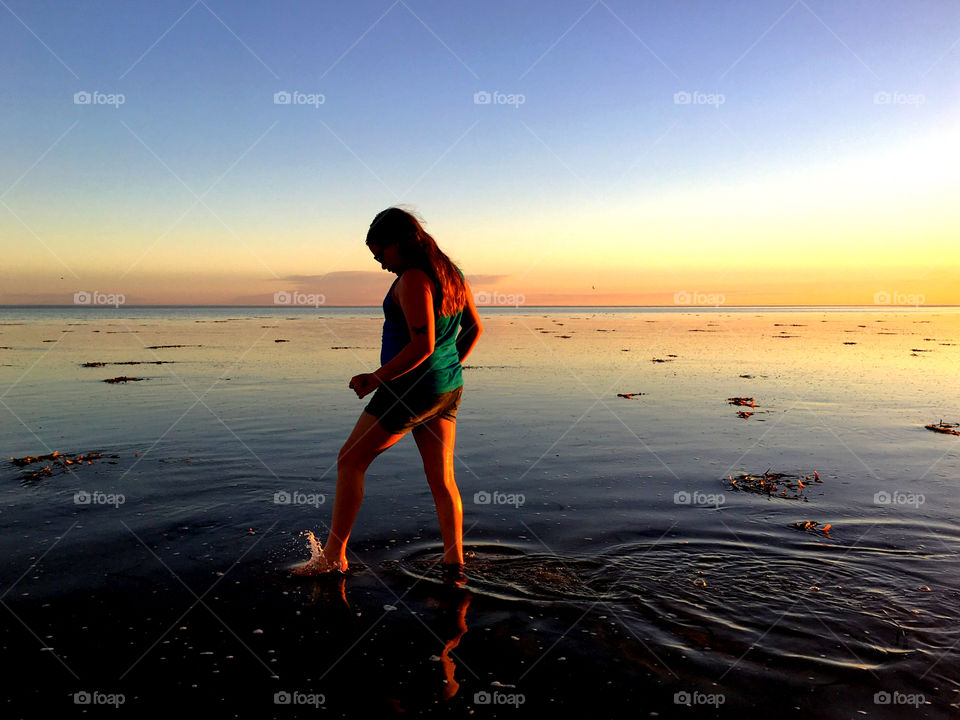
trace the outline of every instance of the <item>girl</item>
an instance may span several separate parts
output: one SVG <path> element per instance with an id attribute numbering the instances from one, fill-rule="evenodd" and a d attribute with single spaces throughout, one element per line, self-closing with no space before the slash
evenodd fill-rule
<path id="1" fill-rule="evenodd" d="M 380 369 L 355 376 L 348 382 L 359 398 L 374 393 L 338 455 L 336 491 L 331 528 L 326 544 L 310 561 L 292 571 L 297 574 L 312 575 L 347 569 L 346 544 L 362 501 L 365 472 L 372 460 L 412 430 L 436 506 L 444 547 L 444 564 L 452 569 L 463 566 L 462 525 L 462 503 L 455 480 L 453 461 L 457 411 L 463 388 L 461 364 L 475 346 L 483 329 L 470 287 L 461 272 L 440 249 L 415 216 L 395 206 L 376 214 L 365 241 L 375 260 L 398 277 L 385 297 Z"/>

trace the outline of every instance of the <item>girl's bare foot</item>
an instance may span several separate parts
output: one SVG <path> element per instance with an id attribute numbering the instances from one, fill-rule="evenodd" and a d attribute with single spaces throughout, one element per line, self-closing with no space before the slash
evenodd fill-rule
<path id="1" fill-rule="evenodd" d="M 305 563 L 294 567 L 291 571 L 293 574 L 303 576 L 313 576 L 325 574 L 331 572 L 336 572 L 343 573 L 347 569 L 338 561 L 331 562 L 321 553 L 318 557 L 312 558 Z"/>
<path id="2" fill-rule="evenodd" d="M 336 571 L 342 573 L 347 570 L 348 564 L 345 559 L 327 557 L 326 553 L 311 531 L 300 533 L 306 536 L 311 550 L 311 557 L 307 562 L 294 567 L 291 571 L 294 575 L 307 576 L 314 576 Z"/>

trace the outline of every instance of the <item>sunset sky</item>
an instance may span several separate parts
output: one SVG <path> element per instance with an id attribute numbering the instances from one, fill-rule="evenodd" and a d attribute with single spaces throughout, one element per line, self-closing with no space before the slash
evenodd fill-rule
<path id="1" fill-rule="evenodd" d="M 0 15 L 0 304 L 72 304 L 78 291 L 124 294 L 127 304 L 271 304 L 279 291 L 322 294 L 327 305 L 378 304 L 393 277 L 373 262 L 362 241 L 374 213 L 401 203 L 418 211 L 439 243 L 492 302 L 556 305 L 960 304 L 960 4 L 944 1 L 806 0 L 665 3 L 579 0 L 464 2 L 389 0 L 322 3 L 206 0 L 150 3 L 2 0 Z"/>

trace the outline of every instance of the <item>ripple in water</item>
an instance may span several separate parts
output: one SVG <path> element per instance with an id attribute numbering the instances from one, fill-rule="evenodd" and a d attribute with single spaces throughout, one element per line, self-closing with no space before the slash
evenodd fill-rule
<path id="1" fill-rule="evenodd" d="M 627 544 L 611 547 L 599 557 L 561 557 L 498 544 L 468 546 L 464 571 L 469 591 L 506 601 L 538 604 L 560 603 L 593 606 L 618 618 L 635 636 L 653 640 L 653 646 L 680 651 L 697 665 L 759 670 L 773 657 L 785 668 L 802 666 L 855 672 L 925 667 L 960 638 L 953 610 L 959 598 L 955 588 L 941 586 L 935 592 L 906 573 L 889 553 L 877 558 L 875 549 L 821 547 L 819 551 L 772 547 L 755 542 L 733 542 L 704 538 Z M 426 548 L 385 564 L 413 578 L 432 583 L 444 583 L 441 548 Z"/>
<path id="2" fill-rule="evenodd" d="M 498 544 L 465 546 L 464 574 L 467 587 L 474 593 L 511 601 L 538 601 L 543 602 L 612 600 L 614 596 L 607 596 L 595 589 L 604 564 L 601 560 L 585 558 L 562 558 L 551 554 L 527 553 L 519 548 Z M 383 564 L 418 580 L 434 583 L 448 582 L 442 563 L 442 549 L 426 548 L 413 553 L 398 561 L 389 561 Z"/>

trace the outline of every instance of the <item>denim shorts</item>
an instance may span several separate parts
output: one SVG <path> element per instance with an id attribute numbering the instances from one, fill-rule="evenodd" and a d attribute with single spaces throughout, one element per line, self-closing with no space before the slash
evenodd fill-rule
<path id="1" fill-rule="evenodd" d="M 462 385 L 450 391 L 438 394 L 425 392 L 414 387 L 410 388 L 391 386 L 382 386 L 378 388 L 364 410 L 375 416 L 385 429 L 395 434 L 399 434 L 439 417 L 455 421 L 463 390 Z"/>

